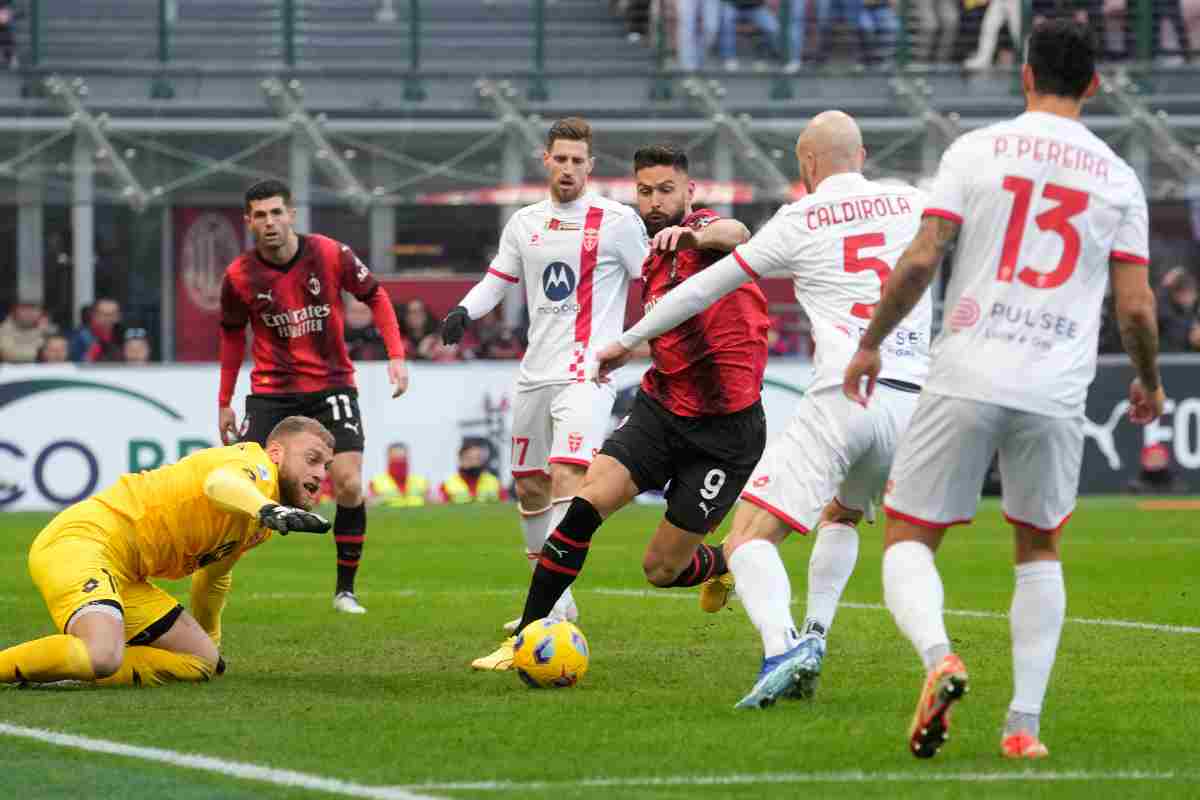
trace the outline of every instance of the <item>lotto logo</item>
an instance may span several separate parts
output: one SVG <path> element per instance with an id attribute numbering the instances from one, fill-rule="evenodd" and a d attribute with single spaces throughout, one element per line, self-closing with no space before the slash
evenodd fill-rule
<path id="1" fill-rule="evenodd" d="M 570 433 L 568 436 L 568 448 L 571 453 L 577 453 L 582 445 L 583 441 L 583 436 L 579 433 Z"/>
<path id="2" fill-rule="evenodd" d="M 756 488 L 760 488 L 764 487 L 770 483 L 770 477 L 765 475 L 756 478 L 753 482 L 753 486 Z"/>

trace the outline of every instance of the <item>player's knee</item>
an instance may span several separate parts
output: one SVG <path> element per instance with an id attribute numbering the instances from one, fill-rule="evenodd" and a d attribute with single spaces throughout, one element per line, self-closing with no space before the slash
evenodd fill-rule
<path id="1" fill-rule="evenodd" d="M 336 501 L 338 505 L 348 508 L 356 507 L 363 502 L 363 487 L 361 476 L 351 475 L 340 480 L 335 488 Z"/>
<path id="2" fill-rule="evenodd" d="M 124 648 L 123 643 L 99 642 L 87 642 L 88 653 L 94 675 L 98 679 L 107 678 L 118 672 L 123 662 Z"/>

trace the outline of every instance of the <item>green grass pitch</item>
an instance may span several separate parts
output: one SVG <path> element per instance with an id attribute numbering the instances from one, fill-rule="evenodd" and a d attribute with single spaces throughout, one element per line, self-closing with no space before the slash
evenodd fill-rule
<path id="1" fill-rule="evenodd" d="M 693 591 L 647 590 L 641 574 L 641 553 L 662 509 L 636 506 L 619 513 L 597 533 L 577 594 L 592 652 L 591 671 L 576 690 L 527 690 L 513 674 L 472 674 L 467 662 L 499 644 L 501 623 L 519 613 L 529 575 L 512 506 L 372 512 L 359 588 L 370 613 L 354 619 L 331 610 L 334 548 L 330 539 L 296 534 L 252 551 L 237 568 L 223 624 L 228 675 L 211 683 L 144 690 L 0 688 L 0 722 L 297 771 L 371 787 L 394 786 L 441 798 L 674 798 L 849 797 L 1200 798 L 1200 630 L 1200 553 L 1200 516 L 1194 511 L 1138 511 L 1132 499 L 1085 499 L 1063 535 L 1069 616 L 1042 721 L 1051 759 L 1014 765 L 998 756 L 998 731 L 1012 689 L 1008 626 L 1004 616 L 1012 591 L 1011 539 L 994 502 L 985 502 L 974 525 L 952 530 L 939 556 L 949 609 L 991 613 L 947 617 L 952 638 L 972 674 L 972 692 L 957 711 L 951 740 L 935 760 L 919 763 L 905 752 L 905 733 L 921 678 L 918 660 L 880 604 L 880 526 L 863 526 L 859 566 L 830 635 L 823 683 L 813 703 L 784 703 L 764 713 L 735 712 L 732 706 L 754 681 L 761 658 L 758 638 L 738 605 L 713 616 L 699 612 Z M 13 798 L 312 798 L 330 795 L 0 735 L 0 773 Z M 51 624 L 25 568 L 28 545 L 49 516 L 9 514 L 0 517 L 0 647 L 50 633 Z M 782 547 L 801 615 L 810 542 L 795 536 Z M 1178 627 L 1174 630 L 1087 624 L 1079 619 L 1136 621 Z M 186 598 L 186 581 L 171 587 Z"/>

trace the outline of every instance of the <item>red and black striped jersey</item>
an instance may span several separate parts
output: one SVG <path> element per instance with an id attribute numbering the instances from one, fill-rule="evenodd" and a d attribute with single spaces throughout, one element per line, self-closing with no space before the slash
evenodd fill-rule
<path id="1" fill-rule="evenodd" d="M 768 350 L 767 335 L 770 325 L 766 298 L 757 284 L 749 283 L 738 288 L 688 320 L 650 341 L 653 363 L 643 378 L 642 389 L 674 414 L 689 417 L 731 414 L 750 406 L 760 398 Z M 675 252 L 653 252 L 643 266 L 643 305 L 646 312 L 664 295 L 686 279 L 714 263 L 726 254 L 708 250 L 686 250 Z M 691 213 L 681 224 L 698 230 L 721 218 L 708 208 Z"/>
<path id="2" fill-rule="evenodd" d="M 345 291 L 366 302 L 377 291 L 383 291 L 365 264 L 346 245 L 325 236 L 310 234 L 299 236 L 299 248 L 291 261 L 280 266 L 264 260 L 255 249 L 249 249 L 226 268 L 221 293 L 221 325 L 227 329 L 242 330 L 249 321 L 253 333 L 251 389 L 252 394 L 304 393 L 354 386 L 354 371 L 344 339 L 344 311 L 340 292 Z"/>

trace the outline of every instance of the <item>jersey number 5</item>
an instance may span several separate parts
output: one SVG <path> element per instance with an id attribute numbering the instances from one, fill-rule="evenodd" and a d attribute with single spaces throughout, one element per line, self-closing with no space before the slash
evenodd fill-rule
<path id="1" fill-rule="evenodd" d="M 875 272 L 879 276 L 881 293 L 891 273 L 891 267 L 882 259 L 871 257 L 865 257 L 860 254 L 861 249 L 884 246 L 886 242 L 884 233 L 868 233 L 847 237 L 843 241 L 844 270 L 849 273 L 856 273 L 869 270 Z M 870 319 L 877 304 L 854 303 L 850 310 L 852 316 L 863 319 Z"/>
<path id="2" fill-rule="evenodd" d="M 1045 185 L 1042 195 L 1049 200 L 1056 201 L 1058 205 L 1037 215 L 1034 220 L 1039 229 L 1056 233 L 1063 241 L 1062 255 L 1056 267 L 1051 272 L 1041 272 L 1028 266 L 1017 271 L 1017 262 L 1034 188 L 1034 181 L 1018 176 L 1005 176 L 1002 187 L 1014 195 L 1013 206 L 1006 230 L 997 277 L 999 281 L 1012 283 L 1014 274 L 1023 283 L 1036 289 L 1052 289 L 1065 283 L 1075 271 L 1081 247 L 1080 233 L 1069 220 L 1086 210 L 1089 204 L 1089 195 L 1085 192 L 1050 183 Z"/>

